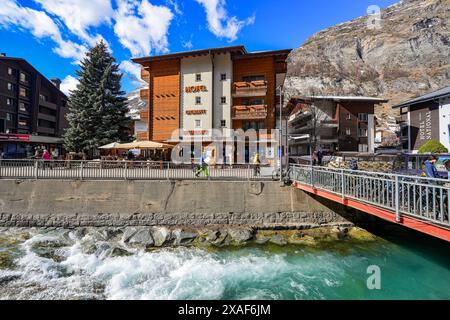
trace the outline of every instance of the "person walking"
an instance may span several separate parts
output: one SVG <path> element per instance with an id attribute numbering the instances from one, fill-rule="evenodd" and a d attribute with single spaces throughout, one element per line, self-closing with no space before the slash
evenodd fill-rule
<path id="1" fill-rule="evenodd" d="M 316 166 L 317 162 L 317 153 L 315 150 L 312 155 L 312 165 L 315 166 Z"/>
<path id="2" fill-rule="evenodd" d="M 322 166 L 323 154 L 323 153 L 321 149 L 319 149 L 317 153 L 317 157 L 318 165 L 321 166 Z"/>
<path id="3" fill-rule="evenodd" d="M 199 167 L 196 172 L 196 177 L 200 177 L 198 176 L 203 172 L 207 178 L 208 177 L 209 177 L 208 163 L 209 161 L 207 157 L 203 154 L 202 154 L 200 159 L 200 163 Z"/>
<path id="4" fill-rule="evenodd" d="M 42 156 L 42 158 L 44 162 L 44 170 L 47 166 L 48 168 L 49 161 L 51 160 L 51 156 L 49 152 L 45 149 L 44 150 Z"/>
<path id="5" fill-rule="evenodd" d="M 256 152 L 253 159 L 254 171 L 254 177 L 260 176 L 261 175 L 260 166 L 261 165 L 260 156 L 258 152 Z"/>

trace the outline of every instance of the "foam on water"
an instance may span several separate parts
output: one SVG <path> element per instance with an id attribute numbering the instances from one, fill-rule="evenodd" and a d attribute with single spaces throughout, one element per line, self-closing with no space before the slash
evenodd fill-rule
<path id="1" fill-rule="evenodd" d="M 402 269 L 406 260 L 411 259 L 415 270 L 402 274 L 406 278 L 417 279 L 416 269 L 420 268 L 432 272 L 440 272 L 441 277 L 449 280 L 450 272 L 446 265 L 433 264 L 393 245 L 383 243 L 351 248 L 344 253 L 333 249 L 312 249 L 304 248 L 282 251 L 269 251 L 262 248 L 242 248 L 238 250 L 225 250 L 211 252 L 195 248 L 181 248 L 161 249 L 149 252 L 135 250 L 131 256 L 109 257 L 105 253 L 109 246 L 92 254 L 83 253 L 81 240 L 69 239 L 67 246 L 51 249 L 61 258 L 56 260 L 36 251 L 36 245 L 53 241 L 62 235 L 48 234 L 37 234 L 17 247 L 21 255 L 15 260 L 16 269 L 12 270 L 0 270 L 0 298 L 7 299 L 224 299 L 296 299 L 359 298 L 402 297 L 400 292 L 370 293 L 366 286 L 366 269 L 369 264 L 379 263 L 386 271 Z M 429 297 L 449 297 L 448 290 L 441 286 L 431 286 L 427 283 L 435 278 L 424 279 L 426 285 L 418 284 L 430 291 Z"/>

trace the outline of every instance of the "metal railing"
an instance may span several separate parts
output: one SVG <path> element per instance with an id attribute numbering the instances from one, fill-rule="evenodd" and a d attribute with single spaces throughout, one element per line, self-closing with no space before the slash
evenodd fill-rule
<path id="1" fill-rule="evenodd" d="M 255 166 L 246 164 L 208 166 L 207 171 L 200 171 L 196 164 L 175 164 L 170 162 L 154 161 L 102 161 L 56 160 L 43 161 L 45 160 L 28 160 L 0 160 L 0 179 L 67 179 L 90 180 L 209 180 L 267 180 L 271 179 L 271 175 L 261 175 L 261 170 L 255 170 Z"/>
<path id="2" fill-rule="evenodd" d="M 291 176 L 293 181 L 312 187 L 318 190 L 327 191 L 340 196 L 344 199 L 351 199 L 386 209 L 395 213 L 397 222 L 401 220 L 402 215 L 407 215 L 429 221 L 450 228 L 449 212 L 450 204 L 450 181 L 443 179 L 435 179 L 423 177 L 385 173 L 358 171 L 343 169 L 337 169 L 299 165 L 291 165 Z"/>

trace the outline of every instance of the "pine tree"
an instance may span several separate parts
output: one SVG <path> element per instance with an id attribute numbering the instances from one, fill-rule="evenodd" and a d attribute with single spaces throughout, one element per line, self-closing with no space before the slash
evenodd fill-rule
<path id="1" fill-rule="evenodd" d="M 69 127 L 64 136 L 64 144 L 67 151 L 87 152 L 106 144 L 119 141 L 126 142 L 130 140 L 128 127 L 130 119 L 127 115 L 128 109 L 125 94 L 121 89 L 120 81 L 122 77 L 115 59 L 109 52 L 105 43 L 101 41 L 87 53 L 86 57 L 80 62 L 80 68 L 77 72 L 79 83 L 75 90 L 71 92 L 69 100 L 69 112 L 67 116 Z"/>

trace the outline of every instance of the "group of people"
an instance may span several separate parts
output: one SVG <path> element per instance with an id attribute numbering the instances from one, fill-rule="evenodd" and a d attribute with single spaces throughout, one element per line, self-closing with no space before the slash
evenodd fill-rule
<path id="1" fill-rule="evenodd" d="M 323 162 L 323 158 L 324 154 L 322 150 L 319 149 L 318 151 L 314 151 L 312 155 L 312 161 L 314 166 L 319 165 L 317 166 L 322 166 Z"/>
<path id="2" fill-rule="evenodd" d="M 40 146 L 36 147 L 35 152 L 33 158 L 36 159 L 41 159 L 45 161 L 53 160 L 57 160 L 59 156 L 58 150 L 55 148 L 50 152 L 44 147 L 38 147 Z"/>

